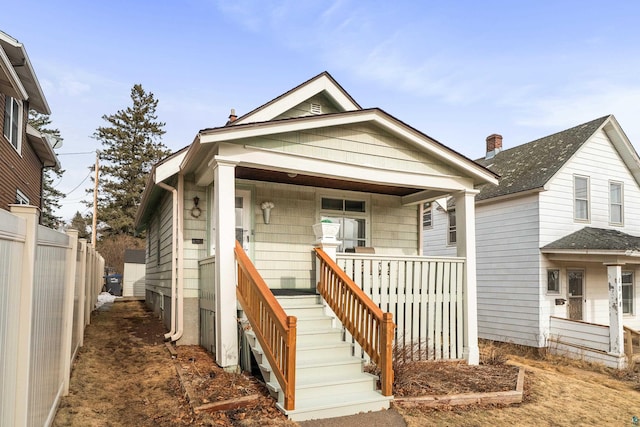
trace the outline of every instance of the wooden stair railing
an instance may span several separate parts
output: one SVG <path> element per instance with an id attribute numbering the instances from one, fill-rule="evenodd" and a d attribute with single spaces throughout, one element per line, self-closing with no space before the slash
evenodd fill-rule
<path id="1" fill-rule="evenodd" d="M 640 342 L 640 331 L 638 331 L 626 326 L 623 326 L 624 335 L 625 349 L 625 353 L 628 357 L 630 362 L 633 355 L 633 338 L 635 334 L 638 338 Z"/>
<path id="2" fill-rule="evenodd" d="M 383 396 L 392 396 L 393 376 L 392 351 L 395 326 L 391 313 L 384 313 L 322 249 L 316 248 L 316 253 L 319 259 L 320 279 L 318 286 L 318 291 L 345 327 L 380 370 L 381 391 Z"/>
<path id="3" fill-rule="evenodd" d="M 235 253 L 238 268 L 237 287 L 236 291 L 238 299 L 246 315 L 279 384 L 284 394 L 284 409 L 289 410 L 295 410 L 295 382 L 297 317 L 287 315 L 268 287 L 238 242 L 236 242 Z"/>

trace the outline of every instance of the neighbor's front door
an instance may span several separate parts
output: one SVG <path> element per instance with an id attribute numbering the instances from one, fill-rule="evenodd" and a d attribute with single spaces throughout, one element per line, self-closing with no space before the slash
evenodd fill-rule
<path id="1" fill-rule="evenodd" d="M 568 270 L 568 318 L 574 320 L 583 320 L 584 283 L 584 270 Z"/>

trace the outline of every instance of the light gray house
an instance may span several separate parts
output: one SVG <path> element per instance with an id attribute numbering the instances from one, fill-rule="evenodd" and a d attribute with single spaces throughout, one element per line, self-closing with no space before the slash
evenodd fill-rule
<path id="1" fill-rule="evenodd" d="M 623 342 L 623 325 L 636 329 L 640 328 L 639 293 L 640 235 L 640 162 L 636 152 L 614 117 L 610 115 L 519 146 L 503 150 L 501 135 L 487 137 L 487 155 L 477 161 L 501 176 L 499 186 L 483 186 L 476 198 L 478 313 L 479 337 L 558 350 L 619 367 L 624 365 Z M 457 208 L 452 200 L 430 204 L 425 212 L 424 251 L 445 255 L 454 252 Z"/>
<path id="2" fill-rule="evenodd" d="M 239 118 L 233 110 L 226 125 L 200 131 L 191 145 L 154 166 L 135 221 L 138 228 L 147 230 L 146 271 L 146 303 L 162 317 L 170 330 L 166 337 L 180 344 L 199 344 L 213 352 L 219 365 L 233 370 L 240 362 L 237 321 L 246 314 L 252 324 L 242 324 L 270 388 L 289 417 L 302 419 L 342 415 L 388 407 L 388 398 L 375 391 L 375 382 L 362 373 L 358 351 L 375 352 L 386 346 L 379 328 L 383 314 L 415 300 L 407 315 L 396 316 L 395 342 L 429 341 L 429 355 L 440 358 L 466 358 L 471 363 L 479 362 L 476 332 L 474 200 L 477 185 L 498 183 L 495 174 L 377 108 L 363 109 L 326 71 Z M 451 195 L 458 203 L 458 247 L 454 257 L 433 260 L 422 253 L 421 205 L 426 201 Z M 355 280 L 360 288 L 347 308 L 330 303 L 316 295 L 316 284 L 325 288 Z M 274 365 L 289 348 L 279 340 L 270 356 L 266 348 L 271 333 L 297 337 L 297 352 L 279 372 Z M 343 342 L 338 319 L 350 310 L 373 310 L 344 326 L 355 343 Z M 337 239 L 315 233 L 325 220 L 338 230 Z M 294 384 L 295 396 L 284 391 Z M 349 280 L 334 261 L 348 271 Z M 373 330 L 362 324 L 374 320 Z"/>

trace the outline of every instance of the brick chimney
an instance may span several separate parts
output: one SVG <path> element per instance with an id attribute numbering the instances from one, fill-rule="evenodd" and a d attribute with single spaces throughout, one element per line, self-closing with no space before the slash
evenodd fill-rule
<path id="1" fill-rule="evenodd" d="M 503 137 L 498 134 L 492 134 L 486 138 L 486 159 L 492 158 L 502 150 L 502 141 Z"/>
<path id="2" fill-rule="evenodd" d="M 229 116 L 229 120 L 228 120 L 227 124 L 230 124 L 234 122 L 237 118 L 237 116 L 234 108 L 232 108 Z"/>

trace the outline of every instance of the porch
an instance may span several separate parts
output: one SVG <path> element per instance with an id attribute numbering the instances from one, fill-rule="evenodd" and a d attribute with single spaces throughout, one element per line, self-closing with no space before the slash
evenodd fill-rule
<path id="1" fill-rule="evenodd" d="M 270 290 L 239 244 L 235 248 L 238 273 L 237 293 L 239 304 L 240 329 L 247 337 L 267 384 L 284 411 L 294 419 L 300 420 L 321 414 L 313 405 L 323 406 L 333 417 L 345 413 L 340 410 L 368 410 L 388 408 L 388 399 L 374 404 L 375 394 L 368 398 L 366 389 L 351 390 L 355 384 L 367 383 L 367 379 L 357 380 L 358 373 L 345 371 L 346 357 L 359 361 L 356 371 L 361 372 L 365 363 L 374 363 L 380 368 L 382 389 L 375 393 L 384 396 L 391 396 L 393 348 L 398 348 L 397 355 L 414 360 L 461 359 L 469 356 L 468 327 L 464 313 L 464 258 L 443 258 L 344 253 L 335 253 L 336 244 L 323 243 L 316 249 L 318 289 L 308 297 L 283 299 L 273 295 L 283 293 Z M 200 261 L 200 343 L 215 354 L 216 311 L 215 256 Z M 310 370 L 309 359 L 324 367 L 325 371 Z M 340 359 L 339 367 L 331 365 L 331 357 Z M 331 377 L 336 371 L 341 373 L 333 383 Z M 314 378 L 322 378 L 321 385 L 314 385 Z M 325 337 L 335 337 L 339 339 L 332 344 Z M 289 290 L 283 294 L 305 294 Z M 322 302 L 317 307 L 309 298 Z M 314 313 L 310 319 L 305 318 L 311 309 Z M 348 400 L 351 393 L 356 397 L 355 402 Z M 320 387 L 328 387 L 328 396 Z M 332 404 L 332 399 L 341 402 Z"/>

